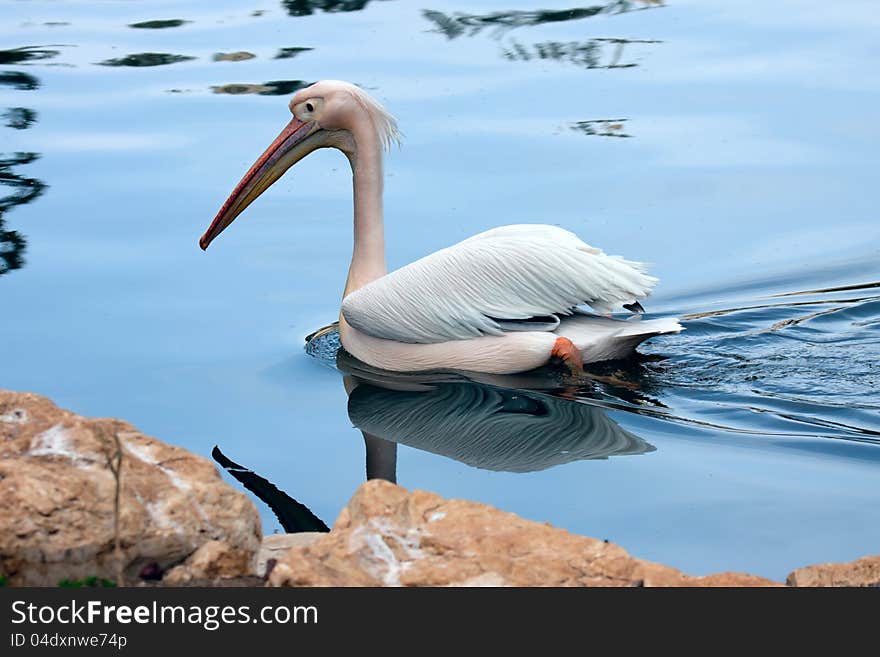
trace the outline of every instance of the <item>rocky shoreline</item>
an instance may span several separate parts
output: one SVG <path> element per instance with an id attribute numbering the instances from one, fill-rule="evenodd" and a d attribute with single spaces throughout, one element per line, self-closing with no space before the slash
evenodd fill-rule
<path id="1" fill-rule="evenodd" d="M 410 491 L 379 479 L 367 482 L 357 490 L 330 532 L 261 536 L 260 515 L 248 497 L 225 483 L 212 462 L 148 436 L 121 420 L 83 418 L 36 394 L 0 390 L 0 494 L 6 505 L 0 520 L 0 581 L 13 586 L 57 586 L 61 581 L 80 582 L 93 578 L 130 585 L 192 586 L 784 586 L 880 586 L 880 555 L 842 564 L 822 564 L 795 569 L 784 583 L 746 574 L 728 572 L 696 577 L 663 565 L 638 559 L 614 543 L 581 536 L 473 501 L 443 498 L 427 491 Z"/>

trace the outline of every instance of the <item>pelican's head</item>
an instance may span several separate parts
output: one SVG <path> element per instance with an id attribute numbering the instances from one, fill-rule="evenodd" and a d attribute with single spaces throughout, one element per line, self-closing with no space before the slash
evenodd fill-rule
<path id="1" fill-rule="evenodd" d="M 297 92 L 288 104 L 294 117 L 247 172 L 230 195 L 199 242 L 203 251 L 251 203 L 276 181 L 292 166 L 316 149 L 331 147 L 344 151 L 354 165 L 358 148 L 386 148 L 399 137 L 396 121 L 379 103 L 358 87 L 347 82 L 327 80 L 318 82 Z"/>

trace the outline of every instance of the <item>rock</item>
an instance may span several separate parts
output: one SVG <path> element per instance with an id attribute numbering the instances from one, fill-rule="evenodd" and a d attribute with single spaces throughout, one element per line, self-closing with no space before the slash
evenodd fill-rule
<path id="1" fill-rule="evenodd" d="M 578 536 L 546 524 L 534 522 L 474 501 L 448 500 L 426 491 L 410 491 L 381 480 L 364 483 L 341 513 L 332 531 L 313 540 L 309 545 L 294 547 L 278 560 L 267 579 L 272 586 L 725 586 L 749 586 L 778 585 L 762 578 L 727 572 L 702 578 L 689 576 L 672 568 L 634 558 L 618 545 L 591 538 Z"/>
<path id="2" fill-rule="evenodd" d="M 765 578 L 753 575 L 728 571 L 695 578 L 697 586 L 714 587 L 757 587 L 766 586 L 781 587 L 782 584 Z"/>
<path id="3" fill-rule="evenodd" d="M 845 563 L 828 563 L 804 567 L 796 570 L 789 574 L 787 580 L 788 586 L 805 587 L 849 587 L 880 586 L 880 556 L 872 556 Z"/>
<path id="4" fill-rule="evenodd" d="M 91 576 L 116 579 L 114 544 L 114 503 L 116 480 L 110 466 L 118 438 L 122 453 L 119 510 L 119 539 L 126 582 L 135 582 L 143 567 L 154 561 L 162 571 L 182 562 L 208 542 L 221 541 L 230 549 L 222 561 L 225 570 L 233 551 L 250 564 L 253 572 L 261 535 L 260 517 L 251 500 L 226 484 L 210 461 L 145 435 L 123 421 L 108 419 L 88 419 L 59 408 L 46 398 L 34 394 L 0 391 L 0 496 L 5 506 L 0 520 L 0 572 L 13 585 L 56 585 L 60 579 L 80 579 Z"/>
<path id="5" fill-rule="evenodd" d="M 271 559 L 277 560 L 287 552 L 291 548 L 311 545 L 315 540 L 327 534 L 323 532 L 299 532 L 288 534 L 272 534 L 263 537 L 262 543 L 257 560 L 257 567 L 256 571 L 259 576 L 263 576 L 266 572 L 267 563 Z"/>
<path id="6" fill-rule="evenodd" d="M 218 540 L 212 540 L 202 544 L 184 563 L 169 570 L 162 579 L 163 583 L 170 586 L 177 586 L 197 580 L 220 580 L 255 575 L 255 560 L 252 552 L 240 549 Z"/>

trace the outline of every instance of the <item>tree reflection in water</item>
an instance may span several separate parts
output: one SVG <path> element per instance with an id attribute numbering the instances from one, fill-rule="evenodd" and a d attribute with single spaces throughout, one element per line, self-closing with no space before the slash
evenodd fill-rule
<path id="1" fill-rule="evenodd" d="M 0 50 L 0 65 L 19 64 L 25 62 L 36 60 L 50 59 L 58 55 L 60 51 L 48 49 L 47 47 L 29 46 L 4 50 Z"/>
<path id="2" fill-rule="evenodd" d="M 484 14 L 446 13 L 433 10 L 423 10 L 422 15 L 435 26 L 434 31 L 444 34 L 449 41 L 462 36 L 473 37 L 492 27 L 491 36 L 499 39 L 511 30 L 551 23 L 580 20 L 602 15 L 620 14 L 663 6 L 662 2 L 635 2 L 627 0 L 621 0 L 601 5 L 560 10 L 509 11 Z M 639 65 L 634 62 L 623 62 L 624 46 L 633 43 L 660 43 L 655 39 L 593 38 L 585 41 L 546 41 L 527 45 L 512 39 L 502 46 L 501 56 L 508 61 L 550 60 L 571 63 L 587 69 L 633 68 Z"/>
<path id="3" fill-rule="evenodd" d="M 128 27 L 138 29 L 163 29 L 179 27 L 189 22 L 181 19 L 169 19 L 167 20 L 152 20 L 129 24 Z"/>
<path id="4" fill-rule="evenodd" d="M 424 10 L 422 15 L 436 26 L 436 31 L 443 33 L 449 39 L 454 39 L 460 36 L 475 36 L 487 28 L 495 28 L 493 34 L 497 36 L 511 29 L 590 18 L 601 14 L 612 15 L 662 6 L 663 2 L 623 0 L 617 0 L 603 5 L 557 10 L 524 10 L 502 11 L 485 14 L 469 14 L 458 12 L 448 15 L 440 11 Z"/>
<path id="5" fill-rule="evenodd" d="M 46 190 L 46 184 L 36 178 L 26 177 L 14 171 L 13 167 L 29 164 L 39 157 L 38 153 L 19 152 L 0 158 L 0 184 L 11 189 L 11 193 L 0 198 L 0 276 L 13 270 L 21 268 L 24 264 L 24 253 L 26 246 L 26 239 L 20 232 L 13 230 L 7 230 L 5 226 L 5 215 L 8 210 L 18 205 L 29 203 L 39 197 Z"/>
<path id="6" fill-rule="evenodd" d="M 26 73 L 15 71 L 0 72 L 0 85 L 6 85 L 18 90 L 35 90 L 39 88 L 40 84 L 38 79 L 34 76 Z"/>
<path id="7" fill-rule="evenodd" d="M 647 44 L 661 42 L 657 40 L 610 38 L 595 38 L 587 41 L 575 42 L 546 41 L 527 46 L 513 40 L 502 51 L 502 56 L 510 61 L 550 60 L 569 63 L 588 69 L 608 69 L 637 67 L 638 63 L 622 61 L 626 44 L 634 43 Z"/>
<path id="8" fill-rule="evenodd" d="M 602 136 L 607 137 L 629 138 L 633 136 L 624 132 L 626 123 L 628 119 L 623 118 L 621 119 L 600 119 L 579 121 L 571 124 L 570 128 L 586 135 Z"/>
<path id="9" fill-rule="evenodd" d="M 37 116 L 36 111 L 25 107 L 10 107 L 3 114 L 5 121 L 5 126 L 18 130 L 27 129 L 36 122 Z"/>
<path id="10" fill-rule="evenodd" d="M 434 25 L 434 31 L 442 34 L 450 41 L 463 37 L 473 37 L 489 29 L 492 37 L 501 41 L 500 57 L 511 62 L 553 61 L 586 69 L 626 69 L 638 67 L 639 63 L 623 58 L 629 44 L 655 44 L 663 42 L 653 39 L 641 39 L 598 37 L 577 41 L 548 40 L 529 44 L 506 36 L 509 31 L 548 24 L 582 20 L 602 15 L 614 15 L 665 7 L 663 0 L 616 0 L 605 4 L 557 10 L 527 10 L 501 11 L 483 14 L 472 14 L 460 12 L 449 13 L 433 10 L 423 10 L 422 16 Z M 633 137 L 625 130 L 627 119 L 589 119 L 572 122 L 567 125 L 572 130 L 587 135 L 624 138 Z"/>
<path id="11" fill-rule="evenodd" d="M 369 4 L 371 0 L 283 0 L 282 4 L 288 14 L 295 17 L 312 15 L 317 12 L 334 13 L 352 12 L 362 10 Z"/>
<path id="12" fill-rule="evenodd" d="M 211 87 L 213 93 L 217 94 L 240 95 L 248 94 L 269 95 L 273 96 L 282 95 L 291 95 L 300 89 L 306 87 L 313 83 L 300 80 L 283 80 L 279 81 L 272 81 L 259 84 L 236 83 L 216 86 Z"/>
<path id="13" fill-rule="evenodd" d="M 149 67 L 167 65 L 196 59 L 195 57 L 168 53 L 145 52 L 147 53 L 141 53 L 131 54 L 124 57 L 105 60 L 97 63 L 100 65 L 115 67 Z"/>
<path id="14" fill-rule="evenodd" d="M 32 163 L 39 158 L 39 154 L 32 152 L 19 152 L 4 155 L 0 154 L 0 185 L 4 190 L 0 195 L 0 276 L 22 267 L 25 262 L 26 238 L 20 231 L 8 229 L 6 225 L 6 213 L 15 206 L 26 204 L 36 200 L 48 186 L 38 179 L 20 174 L 15 168 Z M 36 59 L 46 59 L 58 55 L 57 51 L 40 48 L 18 48 L 9 50 L 0 51 L 0 63 L 19 63 Z M 22 130 L 30 128 L 37 120 L 37 111 L 24 107 L 11 107 L 3 112 L 4 126 L 11 129 Z M 0 86 L 8 86 L 19 91 L 33 91 L 41 85 L 35 76 L 17 71 L 5 71 L 0 74 Z"/>

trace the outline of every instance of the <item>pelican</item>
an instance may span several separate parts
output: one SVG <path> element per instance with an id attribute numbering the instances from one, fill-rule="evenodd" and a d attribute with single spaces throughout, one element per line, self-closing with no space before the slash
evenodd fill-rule
<path id="1" fill-rule="evenodd" d="M 376 368 L 399 372 L 450 369 L 496 374 L 525 372 L 559 360 L 574 373 L 583 373 L 583 364 L 625 358 L 649 337 L 683 330 L 676 318 L 615 320 L 610 314 L 621 311 L 644 312 L 639 302 L 650 294 L 658 279 L 647 274 L 645 264 L 607 255 L 561 227 L 541 224 L 507 225 L 490 229 L 387 274 L 383 222 L 383 152 L 401 139 L 395 119 L 374 98 L 348 82 L 324 80 L 296 92 L 289 104 L 293 118 L 237 184 L 198 243 L 203 250 L 288 169 L 318 148 L 335 148 L 347 155 L 353 175 L 354 246 L 339 317 L 341 345 L 356 358 Z M 596 314 L 583 310 L 587 304 Z"/>

